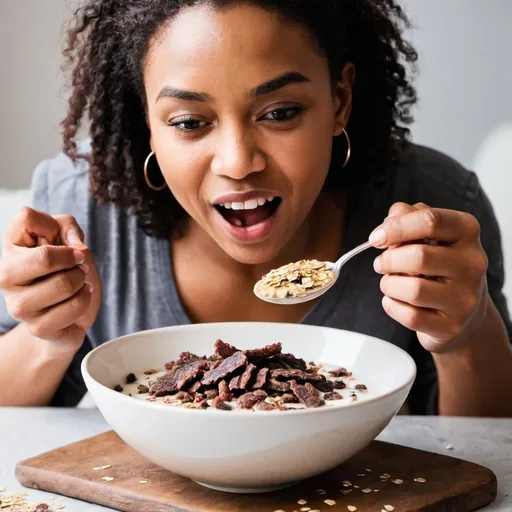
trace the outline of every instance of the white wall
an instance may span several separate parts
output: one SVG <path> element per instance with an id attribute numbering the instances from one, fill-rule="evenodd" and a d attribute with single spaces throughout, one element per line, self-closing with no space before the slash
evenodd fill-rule
<path id="1" fill-rule="evenodd" d="M 510 54 L 512 47 L 512 0 L 401 0 L 417 23 L 412 37 L 419 48 L 422 58 L 422 68 L 418 86 L 421 100 L 413 133 L 416 141 L 439 148 L 471 168 L 478 146 L 499 122 L 512 121 L 512 64 Z M 0 31 L 0 158 L 0 187 L 16 187 L 28 185 L 34 166 L 41 160 L 59 151 L 59 123 L 65 112 L 63 81 L 59 71 L 60 66 L 61 26 L 69 11 L 66 2 L 72 7 L 76 0 L 1 0 Z"/>
<path id="2" fill-rule="evenodd" d="M 416 114 L 416 123 L 412 133 L 416 141 L 435 147 L 449 154 L 471 169 L 479 147 L 487 136 L 502 123 L 512 122 L 512 0 L 401 0 L 415 23 L 412 38 L 420 53 L 420 73 L 418 83 L 420 102 Z M 512 190 L 512 171 L 509 184 Z"/>
<path id="3" fill-rule="evenodd" d="M 0 187 L 18 187 L 28 185 L 34 167 L 40 160 L 56 153 L 59 149 L 59 124 L 65 112 L 65 93 L 62 89 L 63 81 L 60 71 L 61 27 L 64 20 L 68 18 L 69 12 L 67 4 L 73 4 L 64 0 L 0 0 L 0 183 Z"/>

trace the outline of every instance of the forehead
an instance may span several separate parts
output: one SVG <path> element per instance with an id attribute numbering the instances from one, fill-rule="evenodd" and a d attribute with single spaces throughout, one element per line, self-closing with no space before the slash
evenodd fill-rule
<path id="1" fill-rule="evenodd" d="M 312 78 L 317 72 L 324 73 L 327 69 L 327 61 L 316 49 L 315 44 L 306 28 L 296 24 L 287 23 L 275 14 L 258 7 L 246 3 L 218 10 L 204 5 L 185 9 L 161 30 L 150 47 L 144 70 L 146 88 L 151 89 L 181 80 L 199 79 L 212 85 L 228 80 L 232 87 L 244 83 L 249 87 L 285 71 L 300 71 Z"/>

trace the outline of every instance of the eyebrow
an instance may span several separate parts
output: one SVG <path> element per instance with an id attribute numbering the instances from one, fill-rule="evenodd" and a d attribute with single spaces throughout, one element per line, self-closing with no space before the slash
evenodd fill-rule
<path id="1" fill-rule="evenodd" d="M 307 83 L 311 81 L 304 75 L 298 72 L 289 72 L 272 79 L 259 85 L 250 91 L 249 90 L 248 98 L 253 98 L 274 92 L 288 85 L 296 83 Z M 187 101 L 206 102 L 212 99 L 210 95 L 204 93 L 189 91 L 176 88 L 169 86 L 165 86 L 160 92 L 157 97 L 156 102 L 163 98 L 173 98 Z"/>

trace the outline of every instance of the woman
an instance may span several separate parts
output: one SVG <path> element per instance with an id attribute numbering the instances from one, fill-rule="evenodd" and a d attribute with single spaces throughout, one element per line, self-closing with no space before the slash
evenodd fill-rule
<path id="1" fill-rule="evenodd" d="M 6 234 L 0 272 L 6 310 L 1 312 L 0 404 L 9 405 L 75 405 L 86 391 L 79 373 L 80 360 L 92 347 L 128 332 L 187 322 L 238 321 L 301 322 L 354 330 L 381 337 L 409 351 L 418 363 L 418 377 L 409 401 L 411 412 L 463 415 L 512 415 L 512 376 L 511 325 L 501 288 L 504 280 L 499 231 L 490 205 L 475 176 L 440 153 L 407 143 L 409 116 L 416 97 L 404 64 L 416 62 L 416 52 L 401 36 L 407 20 L 396 0 L 335 0 L 328 2 L 281 0 L 238 1 L 214 0 L 90 0 L 78 12 L 64 53 L 73 69 L 72 93 L 63 127 L 63 154 L 38 166 L 33 180 L 34 209 L 24 209 Z M 261 302 L 252 294 L 253 282 L 272 268 L 303 258 L 331 260 L 368 238 L 377 248 L 352 260 L 335 286 L 317 302 L 285 307 Z M 77 146 L 74 139 L 85 115 L 89 117 L 91 141 Z"/>

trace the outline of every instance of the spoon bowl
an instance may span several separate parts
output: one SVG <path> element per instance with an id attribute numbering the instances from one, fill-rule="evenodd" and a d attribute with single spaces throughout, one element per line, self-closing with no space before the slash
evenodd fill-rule
<path id="1" fill-rule="evenodd" d="M 327 292 L 336 282 L 339 277 L 341 269 L 351 258 L 373 246 L 369 242 L 365 242 L 343 255 L 335 262 L 322 262 L 326 267 L 326 271 L 332 272 L 332 277 L 326 283 L 303 294 L 295 296 L 291 295 L 284 297 L 276 297 L 268 296 L 260 290 L 263 278 L 255 284 L 253 291 L 258 298 L 264 301 L 275 304 L 284 305 L 290 305 L 302 303 L 316 299 Z"/>

